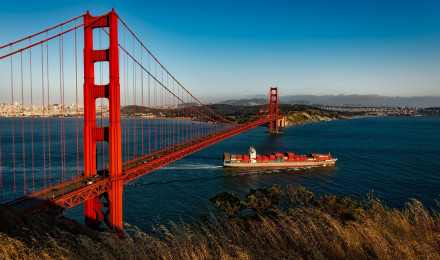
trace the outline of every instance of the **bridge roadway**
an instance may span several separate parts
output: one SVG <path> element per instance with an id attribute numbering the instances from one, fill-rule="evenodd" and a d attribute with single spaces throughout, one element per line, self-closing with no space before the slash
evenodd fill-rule
<path id="1" fill-rule="evenodd" d="M 15 210 L 27 213 L 31 213 L 43 211 L 55 216 L 60 214 L 64 210 L 79 204 L 88 199 L 93 198 L 108 191 L 111 187 L 111 179 L 108 175 L 108 170 L 102 170 L 94 176 L 82 176 L 72 180 L 11 201 L 5 204 Z M 164 149 L 153 153 L 142 156 L 127 162 L 124 162 L 122 166 L 122 174 L 119 178 L 125 183 L 190 154 L 208 146 L 232 136 L 253 128 L 253 127 L 265 124 L 275 120 L 275 118 L 267 118 L 254 122 L 234 126 L 173 146 Z"/>

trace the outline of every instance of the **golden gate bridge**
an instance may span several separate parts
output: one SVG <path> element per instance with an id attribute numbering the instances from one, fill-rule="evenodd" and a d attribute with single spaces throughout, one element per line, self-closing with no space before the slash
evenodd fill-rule
<path id="1" fill-rule="evenodd" d="M 271 132 L 277 132 L 281 113 L 278 108 L 278 88 L 271 88 L 265 102 L 251 119 L 244 123 L 236 123 L 221 116 L 202 103 L 181 84 L 157 59 L 113 9 L 106 14 L 94 17 L 87 13 L 37 33 L 0 47 L 0 64 L 3 74 L 10 73 L 10 80 L 3 79 L 1 101 L 7 112 L 0 125 L 0 182 L 1 196 L 7 198 L 6 204 L 12 208 L 26 213 L 45 212 L 55 216 L 70 208 L 85 202 L 85 222 L 88 227 L 97 228 L 103 223 L 114 230 L 122 230 L 122 206 L 123 184 L 131 181 L 154 170 L 224 139 L 267 123 Z M 74 98 L 75 104 L 68 106 L 65 101 Z M 75 124 L 66 124 L 68 117 L 75 119 Z M 80 87 L 81 69 L 83 73 L 82 92 Z"/>

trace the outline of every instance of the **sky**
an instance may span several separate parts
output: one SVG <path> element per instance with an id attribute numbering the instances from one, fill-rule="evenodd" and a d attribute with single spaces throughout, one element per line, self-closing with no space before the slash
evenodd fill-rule
<path id="1" fill-rule="evenodd" d="M 440 96 L 440 1 L 375 1 L 351 1 L 308 0 L 298 1 L 191 1 L 93 1 L 3 1 L 0 11 L 0 46 L 82 14 L 89 10 L 92 15 L 100 15 L 114 8 L 119 15 L 135 32 L 157 58 L 186 88 L 203 102 L 208 102 L 252 97 L 256 95 L 265 95 L 271 86 L 278 86 L 280 95 L 302 95 L 374 94 L 388 96 Z M 9 87 L 2 85 L 0 93 Z M 9 76 L 0 71 L 1 78 Z"/>

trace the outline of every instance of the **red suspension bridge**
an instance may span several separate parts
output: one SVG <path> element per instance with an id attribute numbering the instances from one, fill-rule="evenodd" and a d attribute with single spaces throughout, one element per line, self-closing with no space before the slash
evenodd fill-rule
<path id="1" fill-rule="evenodd" d="M 278 88 L 271 88 L 264 105 L 248 122 L 239 124 L 222 117 L 203 104 L 169 73 L 120 17 L 113 10 L 103 15 L 94 17 L 87 13 L 40 32 L 0 47 L 0 70 L 3 74 L 1 85 L 0 144 L 0 178 L 1 200 L 14 209 L 27 213 L 42 212 L 57 215 L 66 209 L 85 202 L 85 220 L 88 227 L 97 228 L 103 223 L 117 230 L 122 230 L 122 204 L 123 184 L 212 144 L 260 125 L 268 124 L 271 131 L 278 131 L 278 123 L 282 118 L 278 109 Z M 78 90 L 80 82 L 83 82 L 83 91 Z M 83 51 L 78 47 L 83 41 Z"/>

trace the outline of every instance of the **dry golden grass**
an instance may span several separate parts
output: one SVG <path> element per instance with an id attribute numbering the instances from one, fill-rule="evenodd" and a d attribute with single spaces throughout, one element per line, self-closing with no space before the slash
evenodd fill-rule
<path id="1" fill-rule="evenodd" d="M 41 215 L 25 216 L 0 207 L 0 214 L 11 217 L 16 215 L 16 221 L 10 220 L 11 227 L 0 226 L 0 259 L 7 259 L 440 259 L 440 217 L 438 212 L 427 210 L 420 202 L 413 200 L 403 209 L 391 209 L 383 206 L 379 201 L 372 199 L 360 207 L 356 206 L 353 215 L 347 217 L 346 210 L 342 205 L 348 201 L 337 201 L 333 195 L 310 206 L 298 207 L 289 211 L 277 209 L 271 210 L 269 214 L 220 219 L 213 216 L 196 224 L 172 224 L 168 227 L 159 226 L 150 234 L 145 233 L 132 226 L 125 226 L 129 234 L 123 241 L 111 237 L 108 233 L 97 233 L 66 219 L 54 219 Z"/>

